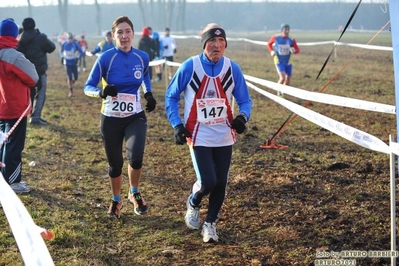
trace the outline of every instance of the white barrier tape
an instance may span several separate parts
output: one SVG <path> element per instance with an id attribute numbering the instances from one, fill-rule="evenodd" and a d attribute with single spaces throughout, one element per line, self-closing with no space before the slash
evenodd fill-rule
<path id="1" fill-rule="evenodd" d="M 45 243 L 41 235 L 42 228 L 38 227 L 32 219 L 29 213 L 19 198 L 5 180 L 2 174 L 0 172 L 0 202 L 7 218 L 15 239 L 24 262 L 24 266 L 50 266 L 55 265 Z"/>
<path id="2" fill-rule="evenodd" d="M 320 42 L 297 43 L 298 45 L 299 46 L 308 46 L 325 45 L 327 44 L 342 45 L 355 47 L 373 50 L 389 51 L 393 51 L 392 47 L 381 46 L 371 45 L 358 44 L 350 43 L 345 43 L 333 41 L 324 41 Z M 258 41 L 245 38 L 227 38 L 227 41 L 243 41 L 259 45 L 267 46 L 268 42 L 262 41 Z M 190 35 L 171 35 L 176 39 L 187 39 L 191 38 L 200 39 L 200 36 Z"/>
<path id="3" fill-rule="evenodd" d="M 321 103 L 352 108 L 365 110 L 392 114 L 396 114 L 396 108 L 394 105 L 390 105 L 361 100 L 345 97 L 308 91 L 266 80 L 254 77 L 248 75 L 244 75 L 244 78 L 249 81 L 262 85 L 277 91 L 280 91 L 286 94 L 302 99 Z"/>
<path id="4" fill-rule="evenodd" d="M 382 46 L 370 45 L 359 44 L 347 43 L 336 42 L 335 44 L 338 45 L 342 45 L 356 47 L 365 49 L 374 50 L 391 51 L 393 51 L 393 48 L 391 47 Z"/>
<path id="5" fill-rule="evenodd" d="M 198 39 L 202 38 L 198 35 L 171 35 L 171 37 L 173 37 L 175 39 L 189 39 L 191 38 Z"/>
<path id="6" fill-rule="evenodd" d="M 2 144 L 6 141 L 7 135 L 2 131 L 0 131 L 0 148 Z"/>
<path id="7" fill-rule="evenodd" d="M 6 140 L 7 136 L 4 132 L 0 131 L 0 148 L 1 146 Z M 0 168 L 3 167 L 5 167 L 5 164 L 0 161 Z"/>
<path id="8" fill-rule="evenodd" d="M 390 151 L 395 154 L 399 156 L 399 144 L 396 142 L 390 142 Z"/>
<path id="9" fill-rule="evenodd" d="M 160 65 L 164 64 L 166 61 L 165 59 L 160 59 L 162 60 L 154 60 L 149 62 L 149 66 L 153 66 Z"/>
<path id="10" fill-rule="evenodd" d="M 391 152 L 397 155 L 399 155 L 399 143 L 391 141 L 389 144 L 389 146 L 391 150 Z"/>
<path id="11" fill-rule="evenodd" d="M 252 40 L 244 38 L 242 40 L 246 42 L 259 45 L 266 46 L 267 46 L 268 42 L 260 41 Z"/>
<path id="12" fill-rule="evenodd" d="M 300 46 L 311 46 L 322 45 L 331 44 L 335 44 L 335 41 L 324 41 L 322 42 L 317 42 L 301 43 L 297 43 L 299 47 Z"/>
<path id="13" fill-rule="evenodd" d="M 149 66 L 152 66 L 161 65 L 165 63 L 166 65 L 171 66 L 179 67 L 182 64 L 177 62 L 168 61 L 164 59 L 160 59 L 162 60 L 156 60 L 150 61 Z"/>
<path id="14" fill-rule="evenodd" d="M 164 62 L 166 63 L 166 65 L 178 67 L 182 64 L 180 63 L 168 61 Z"/>
<path id="15" fill-rule="evenodd" d="M 288 109 L 311 122 L 320 126 L 350 141 L 363 147 L 376 151 L 388 154 L 390 154 L 390 149 L 388 145 L 379 139 L 374 136 L 355 128 L 349 126 L 313 111 L 272 94 L 263 90 L 248 82 L 247 81 L 247 85 L 251 88 L 265 96 L 273 100 Z"/>
<path id="16" fill-rule="evenodd" d="M 27 107 L 18 119 L 11 128 L 5 135 L 5 136 L 0 143 L 0 148 L 8 138 L 13 132 L 15 129 L 19 124 L 23 118 L 24 118 L 31 106 L 31 104 L 29 101 L 29 105 Z"/>
<path id="17" fill-rule="evenodd" d="M 27 108 L 26 108 L 19 118 L 7 133 L 0 131 L 0 147 L 2 146 L 15 129 L 23 118 L 24 118 L 26 113 L 27 113 L 31 106 L 31 104 L 30 102 Z M 0 161 L 0 167 L 4 167 L 6 165 Z"/>
<path id="18" fill-rule="evenodd" d="M 299 47 L 300 46 L 314 46 L 319 45 L 334 44 L 337 42 L 333 41 L 324 41 L 322 42 L 317 42 L 301 43 L 297 43 Z M 244 38 L 237 39 L 235 40 L 240 40 L 254 44 L 260 45 L 267 46 L 268 42 L 262 41 L 257 41 Z"/>

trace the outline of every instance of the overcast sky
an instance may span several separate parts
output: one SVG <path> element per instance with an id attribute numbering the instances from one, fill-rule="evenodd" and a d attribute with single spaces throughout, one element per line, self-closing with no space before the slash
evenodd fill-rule
<path id="1" fill-rule="evenodd" d="M 338 2 L 336 1 L 345 2 L 358 3 L 360 0 L 250 0 L 254 2 L 264 1 L 267 2 Z M 27 0 L 0 0 L 0 7 L 13 6 L 15 7 L 20 6 L 27 6 Z M 31 5 L 35 6 L 50 5 L 56 5 L 58 2 L 58 0 L 30 0 Z M 98 0 L 99 3 L 127 3 L 136 2 L 135 0 Z M 93 4 L 95 0 L 69 0 L 69 4 Z M 363 0 L 362 3 L 380 3 L 381 5 L 388 4 L 389 0 Z M 209 0 L 186 0 L 189 2 L 198 2 L 207 1 Z M 244 2 L 249 0 L 219 0 L 222 1 L 229 1 L 231 2 L 236 1 L 240 1 Z"/>

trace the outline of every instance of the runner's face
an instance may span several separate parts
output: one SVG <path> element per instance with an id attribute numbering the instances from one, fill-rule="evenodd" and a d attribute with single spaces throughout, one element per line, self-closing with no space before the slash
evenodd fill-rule
<path id="1" fill-rule="evenodd" d="M 282 32 L 282 36 L 284 37 L 288 37 L 289 35 L 290 29 L 288 28 L 284 28 Z"/>
<path id="2" fill-rule="evenodd" d="M 124 22 L 122 23 L 121 23 L 115 28 L 115 32 L 113 34 L 113 38 L 115 39 L 116 45 L 119 49 L 126 52 L 131 50 L 131 43 L 134 37 L 134 32 L 133 30 L 128 23 Z"/>
<path id="3" fill-rule="evenodd" d="M 204 52 L 207 57 L 210 61 L 215 62 L 219 61 L 221 57 L 223 57 L 225 51 L 226 45 L 226 40 L 222 37 L 213 37 L 206 42 Z"/>

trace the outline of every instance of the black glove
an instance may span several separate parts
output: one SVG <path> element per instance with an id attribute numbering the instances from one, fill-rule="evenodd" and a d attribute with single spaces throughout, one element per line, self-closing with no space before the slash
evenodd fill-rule
<path id="1" fill-rule="evenodd" d="M 245 131 L 246 127 L 245 125 L 246 121 L 245 117 L 243 115 L 239 115 L 232 121 L 231 126 L 234 130 L 235 129 L 238 134 L 242 134 Z"/>
<path id="2" fill-rule="evenodd" d="M 60 61 L 63 66 L 64 64 L 64 62 L 62 57 L 61 56 L 61 61 Z"/>
<path id="3" fill-rule="evenodd" d="M 76 58 L 75 60 L 75 64 L 78 65 L 79 61 L 79 58 Z"/>
<path id="4" fill-rule="evenodd" d="M 146 107 L 146 111 L 150 112 L 154 110 L 156 106 L 156 101 L 153 96 L 151 92 L 146 92 L 148 93 L 145 93 L 144 97 L 147 101 Z"/>
<path id="5" fill-rule="evenodd" d="M 100 91 L 99 95 L 100 97 L 105 99 L 108 96 L 117 96 L 117 91 L 115 86 L 113 85 L 107 85 L 104 89 Z"/>
<path id="6" fill-rule="evenodd" d="M 175 127 L 174 128 L 174 135 L 176 144 L 181 145 L 185 144 L 187 142 L 186 137 L 190 137 L 190 135 L 186 129 L 183 124 L 180 124 Z"/>

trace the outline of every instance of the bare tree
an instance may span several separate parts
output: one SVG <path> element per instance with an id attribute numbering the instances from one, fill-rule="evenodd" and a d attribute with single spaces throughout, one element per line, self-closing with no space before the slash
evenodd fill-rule
<path id="1" fill-rule="evenodd" d="M 149 0 L 149 5 L 150 11 L 154 11 L 155 9 L 154 0 Z M 150 23 L 146 26 L 151 25 L 152 25 L 153 28 L 154 18 L 153 20 L 154 16 L 150 16 L 149 19 L 148 23 Z M 154 14 L 154 12 L 151 12 L 151 14 Z M 146 25 L 145 23 L 144 25 Z"/>
<path id="2" fill-rule="evenodd" d="M 145 7 L 145 2 L 142 0 L 138 0 L 138 3 L 141 15 L 142 15 L 142 19 L 143 25 L 146 25 L 146 18 L 145 14 L 146 16 Z"/>
<path id="3" fill-rule="evenodd" d="M 68 0 L 58 0 L 58 9 L 60 20 L 61 25 L 63 32 L 69 31 L 68 30 Z"/>
<path id="4" fill-rule="evenodd" d="M 165 1 L 163 0 L 157 0 L 156 8 L 158 8 L 155 10 L 155 14 L 158 14 L 158 16 L 156 16 L 155 25 L 157 28 L 162 28 L 164 25 L 164 14 L 163 10 L 164 10 Z"/>
<path id="5" fill-rule="evenodd" d="M 97 34 L 101 35 L 101 8 L 98 2 L 98 0 L 95 0 L 96 14 L 96 22 Z"/>
<path id="6" fill-rule="evenodd" d="M 177 28 L 175 29 L 185 32 L 185 22 L 186 4 L 186 0 L 178 0 L 178 9 L 177 24 Z"/>
<path id="7" fill-rule="evenodd" d="M 141 15 L 143 25 L 150 26 L 154 28 L 167 27 L 173 27 L 177 29 L 184 30 L 185 13 L 186 5 L 186 0 L 138 0 L 138 4 Z M 175 8 L 177 8 L 178 17 L 173 17 L 174 12 L 176 12 Z M 151 16 L 151 14 L 158 14 L 155 16 Z M 147 15 L 150 14 L 150 16 Z"/>
<path id="8" fill-rule="evenodd" d="M 166 25 L 170 27 L 172 25 L 172 21 L 173 11 L 175 4 L 175 0 L 170 0 L 165 3 Z"/>
<path id="9" fill-rule="evenodd" d="M 29 17 L 33 17 L 32 7 L 30 1 L 31 0 L 27 0 L 28 8 L 28 13 Z"/>
<path id="10" fill-rule="evenodd" d="M 164 27 L 173 27 L 176 29 L 184 31 L 186 7 L 186 0 L 138 0 L 139 9 L 141 14 L 142 20 L 143 25 L 150 26 L 155 28 Z M 175 19 L 173 16 L 174 12 L 176 12 L 175 8 L 177 8 L 177 16 Z M 147 14 L 158 14 L 157 16 L 153 16 L 147 17 Z"/>

